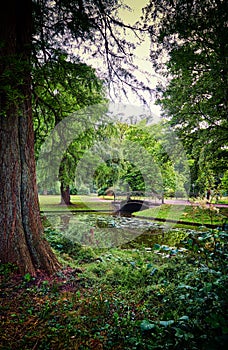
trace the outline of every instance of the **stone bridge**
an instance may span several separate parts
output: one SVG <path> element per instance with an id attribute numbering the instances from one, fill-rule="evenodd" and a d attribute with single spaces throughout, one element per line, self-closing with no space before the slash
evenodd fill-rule
<path id="1" fill-rule="evenodd" d="M 115 211 L 116 213 L 127 214 L 131 214 L 131 213 L 147 209 L 153 207 L 161 205 L 163 202 L 163 196 L 154 191 L 145 193 L 140 191 L 132 191 L 130 192 L 121 192 L 113 193 L 114 195 L 114 200 L 112 203 L 113 207 L 114 205 Z"/>

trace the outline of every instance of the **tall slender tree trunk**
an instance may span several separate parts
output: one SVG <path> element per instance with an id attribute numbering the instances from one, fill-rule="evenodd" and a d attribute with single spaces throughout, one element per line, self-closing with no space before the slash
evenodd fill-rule
<path id="1" fill-rule="evenodd" d="M 36 182 L 34 148 L 34 140 L 32 118 L 31 99 L 30 62 L 32 15 L 31 10 L 32 0 L 8 0 L 1 6 L 0 15 L 0 71 L 2 84 L 0 92 L 0 205 L 0 263 L 15 263 L 23 274 L 27 272 L 35 276 L 38 270 L 51 274 L 61 267 L 44 237 L 40 214 Z"/>
<path id="2" fill-rule="evenodd" d="M 66 182 L 64 178 L 65 172 L 65 164 L 67 161 L 66 157 L 64 156 L 61 162 L 59 170 L 59 180 L 61 184 L 60 186 L 60 190 L 61 198 L 60 205 L 72 205 L 71 201 L 70 192 L 70 188 L 69 184 L 66 184 Z"/>
<path id="3" fill-rule="evenodd" d="M 68 185 L 63 185 L 65 184 L 61 182 L 60 190 L 61 194 L 61 200 L 60 204 L 63 205 L 72 205 L 70 194 L 70 186 Z"/>

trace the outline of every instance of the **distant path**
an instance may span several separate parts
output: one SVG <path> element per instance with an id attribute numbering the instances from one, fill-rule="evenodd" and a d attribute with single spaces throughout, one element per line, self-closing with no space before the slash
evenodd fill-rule
<path id="1" fill-rule="evenodd" d="M 165 199 L 164 202 L 164 204 L 181 205 L 193 205 L 197 206 L 201 204 L 197 201 L 193 203 L 186 199 Z M 108 200 L 101 197 L 97 197 L 95 196 L 91 198 L 90 197 L 90 201 L 95 202 L 110 202 L 110 204 L 114 201 L 112 200 Z M 217 204 L 211 203 L 217 207 L 221 207 L 228 208 L 228 204 Z M 207 204 L 208 206 L 211 204 Z"/>
<path id="2" fill-rule="evenodd" d="M 182 205 L 200 205 L 200 203 L 198 202 L 194 202 L 194 203 L 187 200 L 181 199 L 165 199 L 164 204 Z M 217 204 L 212 204 L 215 205 L 217 207 L 227 207 L 228 209 L 228 204 L 219 204 L 215 203 Z M 208 206 L 211 204 L 207 204 Z"/>
<path id="3" fill-rule="evenodd" d="M 164 204 L 182 205 L 200 205 L 200 203 L 196 201 L 196 202 L 193 203 L 186 199 L 165 199 L 164 202 Z M 110 202 L 110 204 L 114 201 L 110 200 L 104 199 L 101 197 L 94 197 L 90 199 L 91 201 L 95 202 L 99 201 L 100 202 Z M 212 204 L 215 205 L 217 207 L 223 207 L 228 208 L 228 204 L 219 204 L 215 203 L 217 204 Z M 211 204 L 207 204 L 208 206 Z"/>

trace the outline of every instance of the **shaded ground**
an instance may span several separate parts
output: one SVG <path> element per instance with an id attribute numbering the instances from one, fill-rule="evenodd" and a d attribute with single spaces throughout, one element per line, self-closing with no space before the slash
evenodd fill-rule
<path id="1" fill-rule="evenodd" d="M 75 251 L 66 246 L 59 257 L 72 266 L 64 269 L 51 278 L 42 273 L 35 279 L 29 275 L 21 276 L 10 266 L 0 266 L 0 307 L 1 311 L 0 330 L 0 349 L 5 350 L 147 350 L 155 349 L 178 350 L 221 350 L 226 349 L 228 331 L 226 310 L 228 298 L 226 285 L 227 281 L 227 269 L 224 238 L 218 241 L 216 255 L 211 240 L 212 236 L 205 235 L 204 240 L 186 241 L 187 252 L 157 245 L 155 251 L 148 251 L 142 248 L 132 249 L 119 249 L 99 252 L 81 250 L 77 247 Z"/>

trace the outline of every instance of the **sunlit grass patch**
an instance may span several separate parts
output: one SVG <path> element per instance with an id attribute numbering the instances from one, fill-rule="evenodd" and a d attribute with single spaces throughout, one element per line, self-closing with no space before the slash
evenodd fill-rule
<path id="1" fill-rule="evenodd" d="M 106 202 L 102 201 L 97 197 L 93 196 L 79 195 L 71 195 L 71 201 L 73 205 L 71 206 L 60 205 L 60 195 L 39 195 L 40 207 L 42 211 L 66 211 L 70 209 L 73 210 L 113 210 L 113 208 L 110 200 Z"/>
<path id="2" fill-rule="evenodd" d="M 224 219 L 228 213 L 228 208 L 217 208 L 213 206 L 209 207 L 202 207 L 194 205 L 178 205 L 164 204 L 159 207 L 152 208 L 133 214 L 139 217 L 149 217 L 161 219 L 167 219 L 167 218 L 184 222 L 189 222 L 196 223 L 204 225 L 206 224 L 221 225 Z"/>

